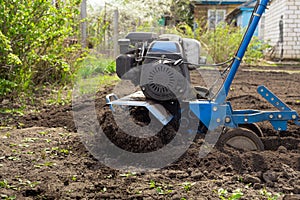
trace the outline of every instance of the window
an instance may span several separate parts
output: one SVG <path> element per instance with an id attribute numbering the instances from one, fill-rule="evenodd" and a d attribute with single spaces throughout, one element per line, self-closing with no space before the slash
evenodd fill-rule
<path id="1" fill-rule="evenodd" d="M 214 29 L 219 23 L 225 20 L 226 10 L 215 9 L 215 10 L 210 9 L 209 11 L 208 9 L 208 25 L 210 29 Z"/>

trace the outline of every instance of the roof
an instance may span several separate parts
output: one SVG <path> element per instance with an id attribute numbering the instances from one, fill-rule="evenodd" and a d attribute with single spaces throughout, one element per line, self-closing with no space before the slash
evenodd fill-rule
<path id="1" fill-rule="evenodd" d="M 240 13 L 241 13 L 241 11 L 245 9 L 254 8 L 256 4 L 257 0 L 249 0 L 247 1 L 239 6 L 238 6 L 226 16 L 226 21 L 230 21 L 236 16 Z"/>
<path id="2" fill-rule="evenodd" d="M 257 0 L 249 0 L 247 1 L 238 7 L 241 9 L 242 8 L 251 8 L 255 7 L 255 6 L 257 2 Z"/>
<path id="3" fill-rule="evenodd" d="M 220 4 L 218 5 L 234 4 L 242 4 L 246 2 L 248 0 L 194 0 L 193 3 L 196 4 L 211 5 L 216 5 Z"/>

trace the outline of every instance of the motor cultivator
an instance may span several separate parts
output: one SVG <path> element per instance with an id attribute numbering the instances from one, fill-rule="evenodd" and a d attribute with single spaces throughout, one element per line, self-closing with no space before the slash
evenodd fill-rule
<path id="1" fill-rule="evenodd" d="M 238 149 L 249 150 L 263 150 L 264 146 L 260 138 L 264 135 L 256 123 L 265 121 L 269 121 L 275 130 L 280 131 L 287 130 L 289 120 L 300 126 L 300 119 L 298 114 L 283 102 L 265 86 L 258 86 L 257 91 L 260 95 L 277 109 L 276 111 L 246 110 L 233 110 L 230 102 L 226 102 L 227 97 L 233 80 L 259 21 L 267 6 L 269 0 L 260 0 L 254 10 L 247 30 L 235 57 L 228 62 L 229 64 L 221 75 L 222 79 L 222 84 L 215 94 L 212 92 L 212 88 L 198 87 L 191 87 L 189 70 L 203 66 L 200 61 L 200 44 L 195 40 L 182 38 L 178 36 L 167 34 L 159 36 L 152 33 L 129 33 L 126 38 L 119 41 L 121 48 L 121 55 L 116 59 L 117 67 L 117 73 L 120 78 L 131 81 L 135 85 L 140 86 L 140 91 L 134 93 L 119 99 L 116 94 L 110 94 L 106 96 L 107 103 L 114 112 L 116 107 L 143 107 L 163 125 L 166 125 L 175 118 L 180 118 L 183 113 L 190 113 L 184 117 L 188 120 L 197 120 L 199 124 L 198 132 L 203 133 L 216 130 L 220 127 L 224 127 L 219 142 L 223 145 L 228 145 Z"/>

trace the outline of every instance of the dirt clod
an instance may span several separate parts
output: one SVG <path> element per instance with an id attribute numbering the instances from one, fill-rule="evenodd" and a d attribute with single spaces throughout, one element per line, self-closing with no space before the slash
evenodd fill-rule
<path id="1" fill-rule="evenodd" d="M 244 181 L 244 182 L 248 184 L 251 183 L 251 184 L 260 183 L 261 181 L 259 178 L 248 174 L 246 176 L 245 174 Z"/>

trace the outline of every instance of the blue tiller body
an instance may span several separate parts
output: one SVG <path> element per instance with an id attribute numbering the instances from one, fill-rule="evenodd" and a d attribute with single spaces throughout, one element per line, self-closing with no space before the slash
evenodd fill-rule
<path id="1" fill-rule="evenodd" d="M 189 108 L 208 129 L 213 130 L 220 126 L 224 126 L 230 128 L 236 128 L 241 125 L 252 124 L 259 122 L 268 121 L 271 123 L 275 130 L 282 131 L 287 130 L 288 121 L 291 121 L 300 126 L 300 118 L 296 111 L 291 109 L 274 94 L 264 86 L 259 86 L 257 92 L 278 110 L 274 111 L 246 110 L 233 110 L 230 103 L 225 101 L 230 90 L 231 85 L 244 55 L 253 35 L 261 17 L 265 10 L 269 1 L 270 0 L 261 0 L 255 12 L 239 48 L 232 62 L 232 65 L 225 80 L 224 81 L 222 86 L 214 98 L 209 100 L 199 99 L 188 101 Z M 170 122 L 173 116 L 171 114 L 159 109 L 158 103 L 151 100 L 146 100 L 138 101 L 132 98 L 130 95 L 119 99 L 113 94 L 111 94 L 106 97 L 107 102 L 113 111 L 113 106 L 125 106 L 146 107 L 161 123 L 165 125 Z"/>

